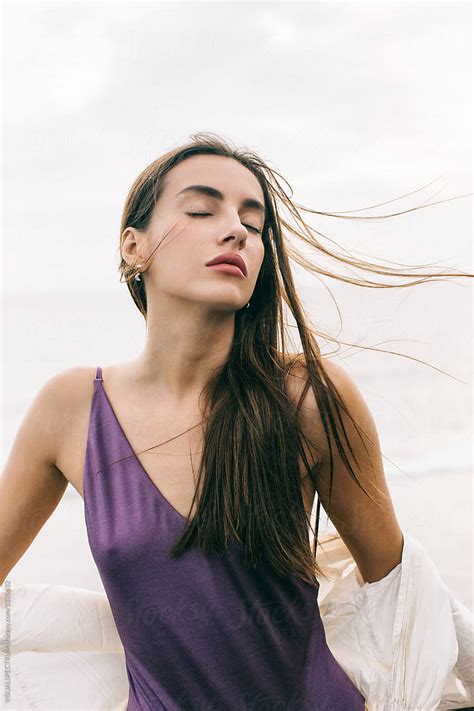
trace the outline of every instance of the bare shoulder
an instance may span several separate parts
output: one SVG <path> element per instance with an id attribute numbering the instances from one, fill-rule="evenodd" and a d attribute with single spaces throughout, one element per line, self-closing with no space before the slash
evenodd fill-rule
<path id="1" fill-rule="evenodd" d="M 75 399 L 93 392 L 93 383 L 95 376 L 96 366 L 74 366 L 59 372 L 55 377 L 58 387 L 63 387 L 66 392 L 66 397 Z"/>
<path id="2" fill-rule="evenodd" d="M 311 444 L 311 454 L 313 462 L 321 462 L 327 450 L 327 442 L 319 405 L 312 387 L 309 385 L 303 397 L 303 392 L 309 379 L 305 355 L 293 353 L 287 356 L 287 365 L 291 363 L 286 382 L 288 396 L 295 407 L 299 404 L 299 422 L 305 435 Z M 324 364 L 324 370 L 326 370 L 326 359 L 323 358 Z"/>
<path id="3" fill-rule="evenodd" d="M 93 382 L 95 374 L 95 367 L 91 366 L 73 366 L 57 373 L 49 378 L 44 384 L 40 391 L 45 407 L 50 406 L 50 410 L 58 419 L 58 421 L 66 425 L 70 418 L 74 416 L 78 409 L 87 404 L 93 393 Z"/>
<path id="4" fill-rule="evenodd" d="M 95 376 L 96 367 L 92 366 L 72 366 L 55 374 L 48 379 L 43 386 L 56 391 L 55 394 L 59 396 L 64 389 L 66 389 L 65 395 L 72 393 L 81 388 L 85 382 L 93 380 Z"/>
<path id="5" fill-rule="evenodd" d="M 322 355 L 319 360 L 324 372 L 324 376 L 329 375 L 331 380 L 335 380 L 351 379 L 347 369 L 339 363 L 333 360 L 328 356 Z M 308 371 L 307 367 L 306 358 L 303 353 L 287 354 L 287 364 L 292 362 L 292 365 L 289 377 L 296 378 L 299 380 L 303 380 L 303 385 L 307 378 Z"/>
<path id="6" fill-rule="evenodd" d="M 54 427 L 55 435 L 55 465 L 69 483 L 82 495 L 83 483 L 83 469 L 87 440 L 87 432 L 94 390 L 95 366 L 74 366 L 58 373 L 50 379 L 48 384 L 54 396 L 54 407 L 56 423 Z"/>
<path id="7" fill-rule="evenodd" d="M 345 404 L 354 409 L 360 409 L 365 404 L 355 382 L 345 367 L 326 356 L 322 356 L 319 361 L 323 371 L 322 375 L 325 382 L 330 381 Z M 329 452 L 327 439 L 320 410 L 320 406 L 317 402 L 313 388 L 309 385 L 301 403 L 300 418 L 306 432 L 314 443 L 319 456 L 324 456 Z M 306 384 L 309 378 L 307 364 L 304 354 L 290 354 L 288 360 L 293 363 L 287 379 L 288 393 L 295 405 L 299 402 Z"/>
<path id="8" fill-rule="evenodd" d="M 369 432 L 377 439 L 376 427 L 373 415 L 363 395 L 360 387 L 356 382 L 346 367 L 327 358 L 323 358 L 322 363 L 325 373 L 325 377 L 329 377 L 338 395 L 347 411 L 343 411 L 342 416 L 342 420 L 351 430 L 355 435 L 353 421 L 367 433 Z M 351 417 L 346 417 L 348 412 Z"/>
<path id="9" fill-rule="evenodd" d="M 24 472 L 28 467 L 36 472 L 41 470 L 46 478 L 48 471 L 56 472 L 62 444 L 77 432 L 76 426 L 87 411 L 87 403 L 91 400 L 93 388 L 93 369 L 88 367 L 72 367 L 57 373 L 45 380 L 32 396 L 26 412 L 23 417 L 12 446 L 5 470 L 9 476 L 17 476 L 17 471 Z"/>
<path id="10" fill-rule="evenodd" d="M 58 372 L 47 379 L 38 390 L 30 406 L 27 417 L 43 424 L 44 431 L 48 433 L 48 448 L 52 462 L 57 465 L 64 445 L 77 432 L 88 413 L 93 393 L 93 383 L 95 372 L 95 368 L 91 366 L 74 366 Z"/>

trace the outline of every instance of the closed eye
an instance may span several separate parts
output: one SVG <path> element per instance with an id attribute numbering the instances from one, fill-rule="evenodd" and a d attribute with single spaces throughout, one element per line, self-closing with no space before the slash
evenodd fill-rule
<path id="1" fill-rule="evenodd" d="M 195 213 L 186 213 L 187 215 L 192 216 L 199 216 L 203 217 L 206 216 L 210 216 L 213 214 L 211 213 L 197 213 L 193 212 Z M 252 230 L 257 233 L 261 235 L 261 230 L 258 229 L 251 225 L 248 225 L 244 224 L 244 226 L 248 229 Z"/>

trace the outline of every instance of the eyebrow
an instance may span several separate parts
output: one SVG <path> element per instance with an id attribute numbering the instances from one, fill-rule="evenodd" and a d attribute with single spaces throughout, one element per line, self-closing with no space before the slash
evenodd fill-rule
<path id="1" fill-rule="evenodd" d="M 177 195 L 178 196 L 184 193 L 191 192 L 195 192 L 207 195 L 218 200 L 223 201 L 224 197 L 223 193 L 217 189 L 206 185 L 190 185 L 180 191 Z M 265 215 L 265 207 L 261 202 L 253 198 L 245 198 L 242 202 L 242 207 L 256 210 Z"/>

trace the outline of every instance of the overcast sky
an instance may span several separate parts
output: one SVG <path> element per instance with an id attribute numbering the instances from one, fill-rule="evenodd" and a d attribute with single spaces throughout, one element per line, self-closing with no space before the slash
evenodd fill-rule
<path id="1" fill-rule="evenodd" d="M 140 171 L 159 155 L 200 131 L 211 131 L 256 150 L 290 181 L 296 201 L 317 209 L 337 211 L 353 210 L 394 199 L 440 178 L 421 193 L 366 214 L 377 214 L 472 192 L 471 149 L 472 3 L 340 3 L 335 1 L 303 3 L 214 2 L 96 3 L 3 3 L 3 192 L 3 289 L 10 294 L 56 290 L 87 291 L 120 289 L 117 252 L 121 211 L 128 190 Z M 309 220 L 347 248 L 355 246 L 374 255 L 403 262 L 445 261 L 446 265 L 469 270 L 472 198 L 468 197 L 385 222 L 353 227 L 339 220 Z"/>

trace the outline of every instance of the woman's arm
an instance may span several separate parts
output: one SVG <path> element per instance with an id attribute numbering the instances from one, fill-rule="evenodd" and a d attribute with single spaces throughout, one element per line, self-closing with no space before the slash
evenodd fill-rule
<path id="1" fill-rule="evenodd" d="M 331 508 L 329 512 L 329 494 L 330 472 L 329 449 L 313 391 L 309 388 L 304 405 L 307 409 L 306 416 L 313 420 L 315 435 L 323 451 L 321 468 L 317 474 L 317 491 L 324 508 L 354 559 L 364 580 L 369 583 L 377 581 L 384 577 L 402 560 L 403 535 L 396 516 L 385 477 L 377 429 L 371 413 L 357 386 L 346 370 L 340 365 L 324 358 L 323 365 L 329 377 L 338 391 L 350 413 L 362 430 L 362 439 L 348 416 L 341 410 L 341 416 L 350 445 L 356 458 L 356 463 L 350 453 L 344 436 L 338 423 L 339 437 L 356 476 L 363 486 L 380 505 L 379 507 L 361 490 L 348 471 L 339 454 L 332 432 L 330 437 L 333 459 L 333 482 L 331 494 Z M 377 493 L 374 483 L 382 493 Z"/>
<path id="2" fill-rule="evenodd" d="M 38 392 L 20 425 L 0 480 L 0 583 L 3 583 L 9 572 L 26 551 L 44 524 L 56 508 L 67 486 L 68 482 L 56 466 L 57 447 L 64 423 L 61 419 L 61 404 L 66 396 L 69 371 L 65 371 L 49 379 Z"/>

